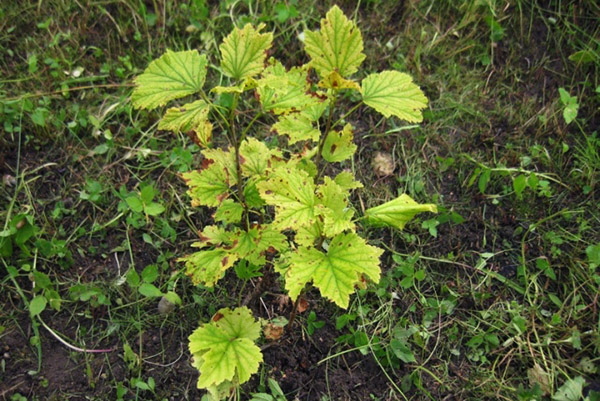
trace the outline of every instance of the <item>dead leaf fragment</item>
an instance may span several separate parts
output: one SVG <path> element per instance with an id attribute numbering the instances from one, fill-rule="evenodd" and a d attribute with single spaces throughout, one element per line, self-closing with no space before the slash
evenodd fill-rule
<path id="1" fill-rule="evenodd" d="M 300 298 L 297 309 L 297 313 L 302 313 L 308 309 L 309 305 L 308 300 L 307 302 L 305 298 Z"/>
<path id="2" fill-rule="evenodd" d="M 539 384 L 540 387 L 544 394 L 549 394 L 551 389 L 550 382 L 550 375 L 537 363 L 535 363 L 533 368 L 527 369 L 527 375 L 529 379 L 531 387 L 535 386 L 535 384 Z"/>
<path id="3" fill-rule="evenodd" d="M 388 176 L 393 174 L 395 167 L 392 157 L 388 153 L 377 152 L 374 157 L 372 161 L 372 166 L 376 175 L 381 176 Z"/>
<path id="4" fill-rule="evenodd" d="M 282 326 L 276 325 L 272 323 L 268 323 L 264 328 L 263 331 L 264 335 L 267 340 L 273 341 L 277 340 L 282 336 L 284 328 Z"/>

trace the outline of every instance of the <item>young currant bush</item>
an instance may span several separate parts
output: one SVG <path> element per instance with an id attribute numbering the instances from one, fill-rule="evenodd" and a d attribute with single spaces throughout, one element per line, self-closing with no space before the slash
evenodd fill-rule
<path id="1" fill-rule="evenodd" d="M 420 122 L 428 100 L 409 75 L 396 71 L 385 71 L 368 75 L 360 83 L 352 78 L 365 58 L 361 31 L 335 5 L 321 21 L 320 30 L 305 32 L 305 50 L 310 59 L 307 64 L 287 69 L 280 61 L 267 57 L 273 38 L 273 33 L 262 33 L 263 25 L 256 28 L 249 24 L 233 30 L 220 46 L 220 72 L 229 79 L 230 85 L 204 90 L 208 59 L 196 51 L 167 52 L 155 61 L 137 78 L 132 100 L 136 108 L 153 109 L 179 98 L 200 95 L 196 100 L 168 109 L 159 123 L 158 129 L 185 132 L 201 147 L 204 158 L 201 169 L 183 173 L 192 205 L 214 208 L 214 224 L 205 226 L 193 246 L 199 250 L 179 259 L 194 283 L 214 287 L 229 268 L 241 263 L 279 272 L 291 299 L 296 301 L 311 282 L 323 296 L 345 309 L 355 288 L 366 280 L 379 282 L 381 249 L 368 244 L 357 232 L 357 222 L 400 229 L 418 213 L 437 210 L 434 204 L 419 204 L 405 194 L 384 204 L 368 209 L 360 217 L 349 202 L 351 192 L 363 186 L 349 171 L 343 171 L 331 176 L 325 174 L 327 163 L 340 163 L 352 159 L 357 147 L 353 142 L 353 125 L 346 120 L 362 105 L 369 106 L 387 118 L 394 116 L 409 122 Z M 263 355 L 255 344 L 260 327 L 247 307 L 220 310 L 209 323 L 203 325 L 190 336 L 189 348 L 201 373 L 197 387 L 208 389 L 215 399 L 224 396 L 258 370 Z M 359 103 L 345 110 L 338 104 L 345 92 L 355 92 L 361 97 Z M 214 121 L 217 125 L 215 131 L 227 139 L 228 147 L 216 148 L 211 146 Z M 279 141 L 264 141 L 271 133 L 279 135 Z M 320 79 L 316 84 L 311 81 L 311 69 Z M 265 133 L 265 122 L 271 129 Z"/>

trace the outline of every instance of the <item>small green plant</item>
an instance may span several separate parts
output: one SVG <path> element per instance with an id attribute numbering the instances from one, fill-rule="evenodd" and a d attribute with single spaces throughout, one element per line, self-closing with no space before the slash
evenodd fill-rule
<path id="1" fill-rule="evenodd" d="M 409 75 L 394 70 L 371 74 L 359 82 L 351 79 L 365 58 L 361 31 L 335 5 L 321 21 L 321 31 L 306 31 L 304 46 L 310 60 L 308 64 L 288 69 L 279 61 L 267 57 L 273 38 L 273 33 L 260 33 L 264 26 L 235 28 L 220 46 L 222 74 L 231 79 L 231 86 L 217 86 L 207 93 L 203 88 L 207 73 L 208 58 L 195 51 L 168 52 L 155 61 L 137 78 L 132 100 L 135 108 L 154 109 L 176 99 L 199 94 L 199 99 L 168 109 L 158 125 L 158 129 L 187 133 L 202 150 L 204 161 L 201 169 L 182 173 L 192 205 L 214 208 L 214 224 L 205 226 L 192 246 L 200 250 L 179 259 L 194 283 L 213 288 L 232 266 L 243 281 L 258 275 L 260 270 L 272 269 L 282 276 L 289 296 L 296 304 L 311 283 L 322 295 L 342 308 L 347 308 L 354 288 L 370 280 L 376 283 L 380 280 L 380 260 L 383 250 L 369 244 L 358 234 L 359 223 L 402 229 L 417 213 L 437 210 L 434 204 L 419 204 L 405 194 L 381 205 L 367 209 L 361 217 L 350 203 L 351 192 L 364 186 L 351 173 L 340 168 L 340 163 L 351 160 L 358 146 L 353 143 L 354 128 L 348 120 L 361 105 L 367 105 L 387 118 L 394 116 L 409 122 L 420 122 L 428 100 Z M 220 310 L 208 324 L 204 324 L 190 336 L 190 351 L 200 372 L 198 387 L 207 389 L 214 398 L 224 397 L 258 370 L 262 355 L 255 343 L 260 333 L 260 326 L 246 307 Z M 145 200 L 142 192 L 141 197 L 126 197 L 130 209 L 152 215 L 147 209 L 154 195 Z M 226 137 L 228 147 L 212 148 L 213 122 L 217 124 L 217 140 Z M 257 120 L 271 125 L 269 132 L 279 135 L 277 141 L 269 140 L 264 129 L 257 129 Z M 346 109 L 339 105 L 360 97 L 360 103 Z M 312 81 L 311 69 L 319 76 L 319 82 Z M 290 318 L 290 326 L 295 316 L 295 307 Z M 319 322 L 312 321 L 313 331 Z M 253 96 L 243 96 L 253 90 Z"/>
<path id="2" fill-rule="evenodd" d="M 562 87 L 558 89 L 560 97 L 560 100 L 563 106 L 563 117 L 566 123 L 569 124 L 576 118 L 578 114 L 579 104 L 576 96 L 572 96 Z"/>

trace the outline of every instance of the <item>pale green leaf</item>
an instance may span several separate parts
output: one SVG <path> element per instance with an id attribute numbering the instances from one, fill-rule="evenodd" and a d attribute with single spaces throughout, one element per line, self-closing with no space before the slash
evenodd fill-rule
<path id="1" fill-rule="evenodd" d="M 324 179 L 324 183 L 318 186 L 317 192 L 320 203 L 318 206 L 318 214 L 323 215 L 323 233 L 328 237 L 333 237 L 342 232 L 348 230 L 354 231 L 355 226 L 351 219 L 354 215 L 354 211 L 348 207 L 348 199 L 349 195 L 348 191 L 340 187 L 337 183 L 326 176 Z"/>
<path id="2" fill-rule="evenodd" d="M 305 140 L 310 140 L 314 142 L 318 141 L 320 136 L 320 131 L 314 127 L 313 122 L 305 113 L 302 112 L 298 113 L 292 113 L 280 116 L 277 122 L 272 127 L 272 131 L 273 131 L 280 135 L 288 135 L 290 144 Z"/>
<path id="3" fill-rule="evenodd" d="M 313 179 L 303 170 L 281 167 L 276 169 L 270 175 L 268 180 L 258 183 L 257 187 L 263 200 L 270 205 L 275 206 L 275 218 L 273 222 L 274 227 L 278 229 L 283 230 L 291 228 L 296 229 L 306 225 L 310 225 L 314 217 L 315 197 L 314 191 L 315 189 Z"/>
<path id="4" fill-rule="evenodd" d="M 352 189 L 363 188 L 363 184 L 358 181 L 356 181 L 353 174 L 349 172 L 343 171 L 336 176 L 334 180 L 341 188 L 348 190 Z"/>
<path id="5" fill-rule="evenodd" d="M 313 224 L 306 226 L 300 228 L 296 230 L 296 234 L 294 240 L 298 245 L 308 247 L 312 247 L 317 240 L 321 239 L 323 232 L 323 223 L 317 219 L 316 219 Z"/>
<path id="6" fill-rule="evenodd" d="M 342 308 L 348 308 L 350 294 L 354 293 L 354 286 L 360 283 L 363 275 L 369 278 L 375 282 L 379 282 L 380 274 L 379 258 L 384 251 L 369 245 L 355 233 L 339 234 L 333 238 L 326 253 L 314 248 L 301 247 L 291 255 L 289 268 L 286 275 L 286 287 L 292 300 L 296 299 L 306 284 L 311 281 L 319 290 L 322 296 L 329 299 Z"/>
<path id="7" fill-rule="evenodd" d="M 225 199 L 217 209 L 213 216 L 216 221 L 221 221 L 225 223 L 240 223 L 242 216 L 244 210 L 241 204 L 231 199 Z"/>
<path id="8" fill-rule="evenodd" d="M 187 256 L 178 259 L 179 262 L 184 262 L 186 267 L 186 274 L 190 276 L 194 285 L 202 284 L 208 287 L 212 287 L 220 279 L 224 276 L 225 271 L 235 263 L 238 257 L 230 252 L 221 248 L 211 250 L 199 251 Z"/>
<path id="9" fill-rule="evenodd" d="M 273 37 L 272 33 L 268 33 L 262 34 L 258 32 L 265 26 L 261 25 L 256 29 L 249 24 L 246 24 L 243 29 L 235 28 L 224 40 L 220 47 L 221 56 L 222 56 L 221 66 L 225 74 L 236 80 L 240 80 L 258 75 L 262 72 L 267 51 L 271 46 Z"/>
<path id="10" fill-rule="evenodd" d="M 555 393 L 552 397 L 552 400 L 559 401 L 578 401 L 582 399 L 583 393 L 583 389 L 585 385 L 585 380 L 581 375 L 572 379 L 568 379 Z"/>
<path id="11" fill-rule="evenodd" d="M 316 69 L 321 78 L 326 77 L 331 73 L 335 71 L 339 73 L 342 77 L 347 77 L 356 72 L 358 68 L 365 58 L 365 56 L 362 52 L 363 48 L 363 40 L 360 31 L 352 21 L 348 20 L 341 10 L 338 6 L 333 6 L 326 15 L 326 18 L 321 19 L 321 27 L 320 31 L 306 31 L 305 47 L 306 53 L 311 57 L 311 66 Z"/>
<path id="12" fill-rule="evenodd" d="M 234 149 L 226 151 L 220 148 L 213 148 L 215 149 L 208 148 L 210 149 L 205 149 L 201 152 L 207 161 L 211 161 L 220 166 L 226 171 L 232 186 L 237 182 L 237 170 L 235 160 L 235 153 Z"/>
<path id="13" fill-rule="evenodd" d="M 207 120 L 207 116 L 209 111 L 209 105 L 203 100 L 197 100 L 197 101 L 178 107 L 169 108 L 164 116 L 159 123 L 158 129 L 163 130 L 169 130 L 175 132 L 185 132 L 203 126 Z"/>
<path id="14" fill-rule="evenodd" d="M 273 229 L 268 225 L 250 228 L 246 231 L 242 230 L 238 230 L 232 235 L 233 245 L 231 252 L 236 254 L 240 259 L 244 259 L 257 266 L 263 266 L 266 262 L 266 253 L 280 251 L 287 249 L 287 240 L 286 236 L 279 232 Z"/>
<path id="15" fill-rule="evenodd" d="M 262 356 L 260 349 L 254 342 L 259 336 L 261 327 L 260 322 L 256 322 L 247 306 L 231 310 L 227 308 L 219 310 L 210 322 L 201 326 L 192 333 L 189 338 L 189 349 L 194 357 L 194 365 L 201 371 L 198 383 L 198 388 L 207 388 L 229 382 L 245 383 L 250 378 L 252 374 L 257 372 Z"/>
<path id="16" fill-rule="evenodd" d="M 254 138 L 248 138 L 241 143 L 239 152 L 240 154 L 240 161 L 242 173 L 244 176 L 253 177 L 261 177 L 265 175 L 267 168 L 271 167 L 271 159 L 276 158 L 282 160 L 283 156 L 279 150 L 272 150 L 267 147 L 265 143 Z"/>
<path id="17" fill-rule="evenodd" d="M 386 117 L 389 117 L 393 115 L 409 122 L 421 122 L 423 118 L 422 111 L 428 104 L 428 100 L 420 88 L 412 82 L 412 76 L 396 71 L 384 71 L 382 72 L 369 75 L 361 83 L 361 90 L 364 103 L 378 111 Z"/>
<path id="18" fill-rule="evenodd" d="M 330 131 L 325 140 L 322 152 L 322 155 L 325 160 L 329 162 L 339 162 L 352 157 L 358 147 L 352 142 L 353 136 L 352 125 L 349 123 L 344 126 L 343 131 Z"/>
<path id="19" fill-rule="evenodd" d="M 192 200 L 192 206 L 218 206 L 229 194 L 230 185 L 234 185 L 226 169 L 225 169 L 217 163 L 213 163 L 206 168 L 200 171 L 193 171 L 182 173 L 182 176 L 189 188 L 187 192 Z"/>
<path id="20" fill-rule="evenodd" d="M 159 58 L 151 62 L 145 71 L 135 79 L 136 87 L 132 94 L 132 102 L 136 108 L 151 109 L 164 105 L 169 101 L 199 92 L 204 84 L 206 73 L 207 60 L 205 55 L 200 55 L 196 50 L 175 52 L 167 50 L 167 52 Z"/>
<path id="21" fill-rule="evenodd" d="M 198 233 L 200 241 L 193 243 L 191 247 L 202 248 L 208 246 L 218 246 L 222 244 L 228 245 L 232 243 L 231 237 L 231 233 L 226 231 L 224 228 L 214 225 L 206 226 L 202 231 Z"/>
<path id="22" fill-rule="evenodd" d="M 395 199 L 378 206 L 365 210 L 366 221 L 371 224 L 377 226 L 389 226 L 401 229 L 416 215 L 423 212 L 430 212 L 437 213 L 437 206 L 433 204 L 419 204 L 407 195 L 403 194 Z"/>

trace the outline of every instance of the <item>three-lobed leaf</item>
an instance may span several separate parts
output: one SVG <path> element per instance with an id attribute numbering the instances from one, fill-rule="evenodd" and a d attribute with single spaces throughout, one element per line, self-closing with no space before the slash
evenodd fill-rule
<path id="1" fill-rule="evenodd" d="M 132 102 L 136 108 L 151 109 L 164 105 L 169 101 L 200 92 L 205 81 L 207 60 L 205 55 L 200 55 L 196 50 L 175 52 L 169 50 L 159 58 L 151 62 L 145 71 L 135 79 L 136 87 L 132 94 Z"/>
<path id="2" fill-rule="evenodd" d="M 241 80 L 255 76 L 261 73 L 263 69 L 267 51 L 271 46 L 273 37 L 273 33 L 267 33 L 261 34 L 260 31 L 264 26 L 263 24 L 256 29 L 250 24 L 246 24 L 242 29 L 236 28 L 226 37 L 220 46 L 221 58 L 221 66 L 225 74 L 236 80 Z"/>
<path id="3" fill-rule="evenodd" d="M 321 27 L 320 31 L 306 31 L 305 50 L 311 59 L 311 65 L 318 72 L 320 77 L 325 78 L 329 76 L 332 72 L 336 72 L 342 77 L 347 77 L 356 72 L 366 56 L 362 53 L 363 47 L 363 41 L 361 33 L 355 24 L 346 17 L 341 9 L 337 6 L 333 6 L 328 12 L 325 18 L 321 20 Z"/>
<path id="4" fill-rule="evenodd" d="M 312 247 L 301 247 L 295 252 L 291 254 L 289 262 L 290 266 L 286 274 L 286 287 L 292 300 L 296 299 L 306 284 L 312 281 L 319 290 L 322 296 L 329 299 L 342 308 L 348 308 L 350 294 L 354 293 L 354 286 L 361 282 L 363 275 L 375 282 L 379 281 L 380 275 L 379 258 L 384 251 L 368 244 L 361 237 L 354 233 L 338 234 L 332 239 L 326 253 Z"/>
<path id="5" fill-rule="evenodd" d="M 271 173 L 268 180 L 258 183 L 257 186 L 261 197 L 267 204 L 275 206 L 275 217 L 272 225 L 279 230 L 294 229 L 311 224 L 315 214 L 315 206 L 316 202 L 314 181 L 305 171 L 298 169 L 294 169 L 287 167 L 279 167 Z"/>
<path id="6" fill-rule="evenodd" d="M 197 384 L 198 388 L 207 388 L 229 382 L 241 384 L 249 380 L 252 374 L 257 372 L 259 365 L 262 360 L 262 354 L 259 347 L 254 342 L 260 335 L 261 324 L 253 319 L 252 312 L 246 307 L 241 307 L 233 310 L 226 308 L 219 310 L 210 322 L 196 329 L 189 337 L 189 349 L 194 358 L 195 364 L 200 370 L 200 376 Z"/>

